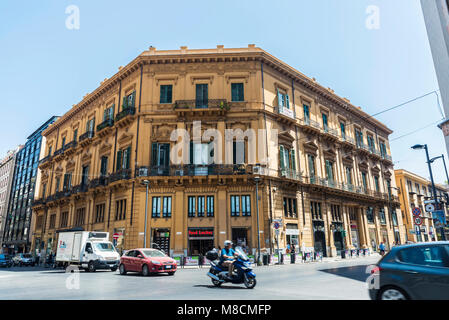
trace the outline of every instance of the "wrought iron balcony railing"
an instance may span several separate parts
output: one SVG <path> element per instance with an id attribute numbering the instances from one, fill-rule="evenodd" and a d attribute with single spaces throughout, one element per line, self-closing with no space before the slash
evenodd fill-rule
<path id="1" fill-rule="evenodd" d="M 77 194 L 85 192 L 87 192 L 89 187 L 89 183 L 87 181 L 86 183 L 77 185 L 78 186 L 74 186 L 71 191 L 72 194 Z"/>
<path id="2" fill-rule="evenodd" d="M 51 159 L 53 157 L 50 155 L 48 155 L 39 161 L 39 165 L 43 165 L 41 164 L 45 163 Z"/>
<path id="3" fill-rule="evenodd" d="M 108 176 L 99 176 L 101 177 L 91 180 L 89 184 L 89 188 L 95 188 L 101 186 L 105 186 L 109 183 L 109 179 Z"/>
<path id="4" fill-rule="evenodd" d="M 131 169 L 122 169 L 113 173 L 109 176 L 109 183 L 110 183 L 121 180 L 127 180 L 131 178 Z"/>
<path id="5" fill-rule="evenodd" d="M 116 115 L 115 122 L 117 122 L 121 120 L 130 115 L 134 115 L 136 110 L 136 108 L 134 107 L 128 107 L 124 109 Z"/>
<path id="6" fill-rule="evenodd" d="M 302 120 L 302 121 L 304 125 L 313 127 L 319 129 L 321 129 L 321 127 L 320 123 L 317 122 L 309 118 L 305 118 L 303 119 Z"/>
<path id="7" fill-rule="evenodd" d="M 163 176 L 192 176 L 215 175 L 227 175 L 244 174 L 248 174 L 252 173 L 252 172 L 247 165 L 227 165 L 217 164 L 203 165 L 190 164 L 186 165 L 180 165 L 158 166 L 141 166 L 136 169 L 136 177 Z"/>
<path id="8" fill-rule="evenodd" d="M 282 115 L 286 116 L 290 118 L 295 119 L 295 113 L 293 109 L 286 108 L 286 107 L 279 106 L 275 108 L 277 113 L 278 113 Z"/>
<path id="9" fill-rule="evenodd" d="M 226 111 L 230 109 L 230 106 L 226 99 L 197 99 L 193 100 L 179 100 L 175 101 L 174 107 L 175 111 L 177 109 L 206 109 L 204 108 L 213 109 L 218 109 Z"/>
<path id="10" fill-rule="evenodd" d="M 92 130 L 93 131 L 88 131 L 83 134 L 79 137 L 79 142 L 83 141 L 87 139 L 90 139 L 94 137 L 94 131 Z"/>
<path id="11" fill-rule="evenodd" d="M 101 123 L 97 126 L 97 132 L 98 132 L 108 127 L 112 127 L 114 124 L 114 119 L 107 119 Z"/>

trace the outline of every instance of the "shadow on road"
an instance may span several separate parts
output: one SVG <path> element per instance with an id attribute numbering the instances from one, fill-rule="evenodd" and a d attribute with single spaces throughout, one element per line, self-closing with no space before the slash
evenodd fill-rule
<path id="1" fill-rule="evenodd" d="M 356 265 L 358 266 L 353 266 L 336 268 L 324 269 L 318 271 L 329 273 L 338 276 L 344 277 L 363 282 L 365 282 L 368 277 L 370 274 L 366 273 L 366 268 L 367 270 L 368 265 Z"/>
<path id="2" fill-rule="evenodd" d="M 195 285 L 192 287 L 202 287 L 212 289 L 246 289 L 245 287 L 237 286 L 223 286 L 223 285 L 219 287 L 212 285 Z"/>

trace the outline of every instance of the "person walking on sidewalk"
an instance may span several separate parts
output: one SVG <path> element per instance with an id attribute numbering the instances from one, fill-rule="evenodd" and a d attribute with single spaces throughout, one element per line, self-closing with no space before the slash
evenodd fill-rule
<path id="1" fill-rule="evenodd" d="M 385 245 L 382 241 L 379 246 L 379 248 L 381 256 L 384 256 L 385 252 Z"/>

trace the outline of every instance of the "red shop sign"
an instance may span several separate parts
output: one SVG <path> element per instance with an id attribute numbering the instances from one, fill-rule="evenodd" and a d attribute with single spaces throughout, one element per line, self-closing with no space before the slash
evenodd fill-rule
<path id="1" fill-rule="evenodd" d="M 189 229 L 188 232 L 189 237 L 212 237 L 214 236 L 214 232 L 213 229 Z"/>

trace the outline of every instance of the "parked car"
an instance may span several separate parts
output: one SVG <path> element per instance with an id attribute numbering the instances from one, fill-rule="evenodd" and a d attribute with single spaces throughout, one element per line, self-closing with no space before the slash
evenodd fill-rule
<path id="1" fill-rule="evenodd" d="M 11 267 L 12 265 L 12 261 L 10 256 L 5 254 L 0 254 L 0 267 Z"/>
<path id="2" fill-rule="evenodd" d="M 174 275 L 177 269 L 177 264 L 175 260 L 169 257 L 163 252 L 157 249 L 145 248 L 135 249 L 126 251 L 123 255 L 120 260 L 119 270 L 121 275 L 124 275 L 128 272 L 139 272 L 146 276 L 157 273 L 168 273 L 168 275 Z"/>
<path id="3" fill-rule="evenodd" d="M 16 266 L 33 266 L 35 265 L 35 261 L 32 255 L 31 254 L 23 253 L 18 253 L 20 254 L 16 254 L 12 259 L 13 264 Z"/>
<path id="4" fill-rule="evenodd" d="M 418 299 L 441 300 L 439 299 L 449 300 L 449 241 L 439 242 L 427 242 L 396 246 L 379 261 L 371 272 L 374 278 L 372 283 L 375 284 L 369 290 L 370 297 L 374 300 L 413 300 Z"/>

